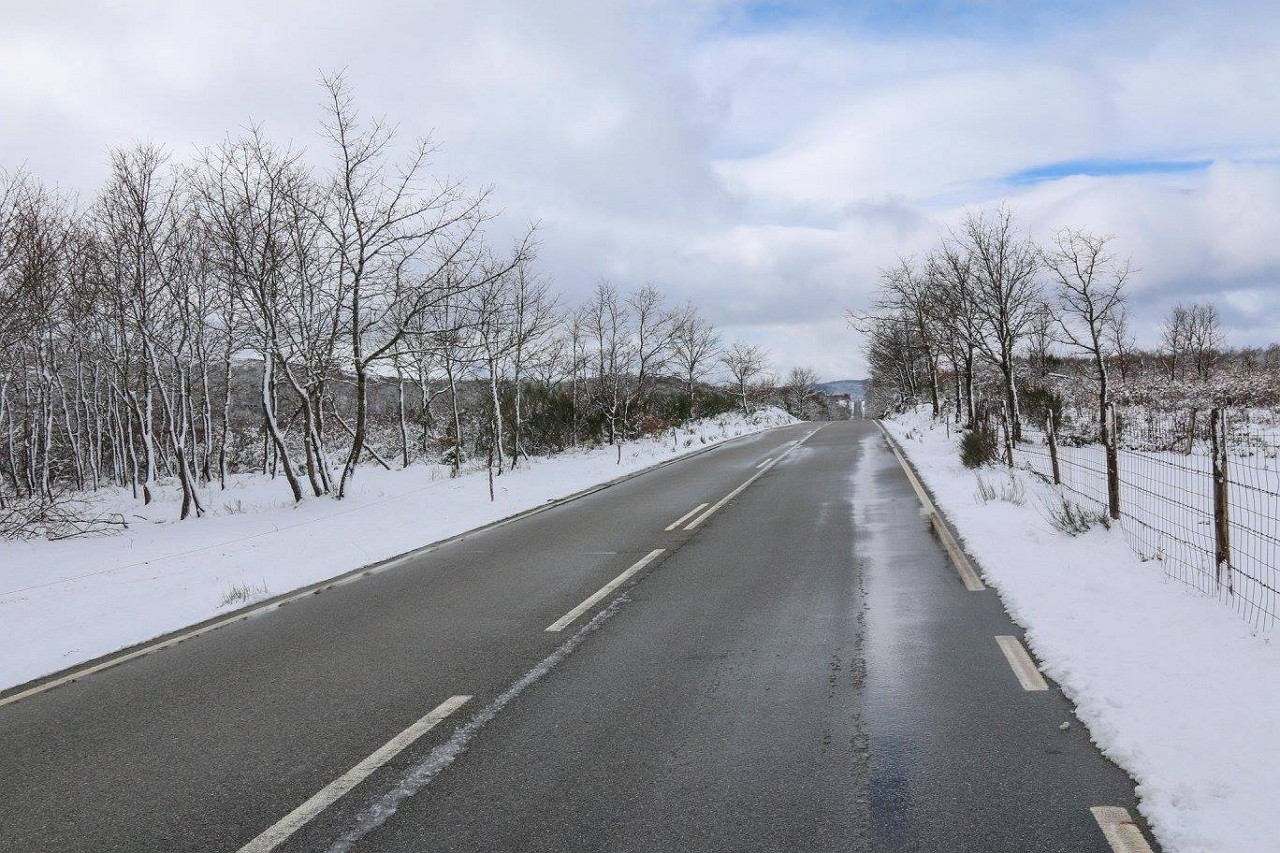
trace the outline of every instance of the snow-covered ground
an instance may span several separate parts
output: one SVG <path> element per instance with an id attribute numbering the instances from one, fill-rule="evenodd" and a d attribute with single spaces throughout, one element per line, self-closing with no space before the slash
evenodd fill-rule
<path id="1" fill-rule="evenodd" d="M 1128 432 L 1118 452 L 1122 515 L 1120 525 L 1139 558 L 1159 561 L 1167 575 L 1207 593 L 1217 591 L 1212 463 L 1207 441 L 1196 443 L 1192 452 L 1172 451 L 1156 446 L 1143 447 L 1141 423 Z M 1229 440 L 1226 467 L 1232 554 L 1230 562 L 1233 594 L 1223 599 L 1256 628 L 1272 628 L 1280 611 L 1280 547 L 1280 460 L 1276 455 L 1274 434 L 1269 425 L 1250 436 L 1246 430 L 1260 426 L 1256 419 L 1233 432 Z M 1075 446 L 1064 443 L 1059 446 L 1061 480 L 1073 499 L 1103 511 L 1107 505 L 1107 468 L 1104 448 L 1098 444 Z M 1051 479 L 1052 465 L 1043 430 L 1024 429 L 1024 441 L 1015 452 L 1015 463 Z"/>
<path id="2" fill-rule="evenodd" d="M 999 492 L 1011 476 L 1005 469 L 966 470 L 959 462 L 956 434 L 919 411 L 885 422 L 915 466 L 1014 619 L 1023 626 L 1045 673 L 1060 684 L 1101 750 L 1136 777 L 1142 810 L 1167 853 L 1266 853 L 1280 850 L 1280 643 L 1256 633 L 1220 602 L 1166 578 L 1158 561 L 1142 562 L 1130 549 L 1121 530 L 1096 528 L 1075 538 L 1057 531 L 1047 519 L 1045 506 L 1056 499 L 1054 488 L 1025 472 L 1014 474 L 1022 488 L 1005 491 L 1025 496 L 1022 504 L 996 499 L 984 502 L 977 496 L 979 476 Z"/>
<path id="3" fill-rule="evenodd" d="M 537 459 L 495 480 L 495 500 L 491 503 L 484 469 L 450 480 L 446 466 L 414 466 L 402 471 L 363 468 L 346 500 L 312 499 L 294 505 L 282 481 L 250 476 L 237 478 L 226 491 L 207 492 L 210 515 L 177 523 L 174 496 L 168 494 L 145 509 L 122 493 L 98 497 L 103 509 L 119 510 L 131 524 L 119 535 L 68 540 L 0 543 L 0 690 L 229 611 L 458 534 L 715 443 L 796 421 L 780 409 L 766 408 L 747 418 L 737 413 L 695 422 L 675 436 L 670 431 L 625 445 L 620 465 L 614 448 L 606 447 Z"/>

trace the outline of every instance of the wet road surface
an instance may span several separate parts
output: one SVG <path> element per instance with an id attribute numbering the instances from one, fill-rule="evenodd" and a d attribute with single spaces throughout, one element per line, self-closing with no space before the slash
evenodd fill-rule
<path id="1" fill-rule="evenodd" d="M 992 591 L 968 592 L 931 533 L 908 482 L 873 423 L 802 424 L 753 436 L 505 526 L 476 534 L 379 574 L 0 709 L 0 851 L 59 851 L 266 851 L 642 851 L 1109 851 L 1091 806 L 1135 807 L 1132 781 L 1095 751 L 1083 729 L 1057 689 L 1026 691 L 994 638 L 1019 635 Z M 432 727 L 409 727 L 455 695 L 456 706 Z"/>

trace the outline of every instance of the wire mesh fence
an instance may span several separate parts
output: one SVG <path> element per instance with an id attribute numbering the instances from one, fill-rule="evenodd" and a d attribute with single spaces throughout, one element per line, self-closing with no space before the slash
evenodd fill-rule
<path id="1" fill-rule="evenodd" d="M 1110 437 L 1114 451 L 1111 465 L 1097 416 L 1073 416 L 1069 411 L 1040 425 L 1022 424 L 1022 440 L 1014 447 L 1012 463 L 1060 486 L 1065 494 L 1082 505 L 1115 517 L 1139 558 L 1160 562 L 1166 576 L 1226 602 L 1258 630 L 1270 630 L 1280 619 L 1280 411 L 1235 409 L 1164 411 L 1129 406 L 1115 412 Z M 1114 499 L 1108 478 L 1115 480 Z"/>

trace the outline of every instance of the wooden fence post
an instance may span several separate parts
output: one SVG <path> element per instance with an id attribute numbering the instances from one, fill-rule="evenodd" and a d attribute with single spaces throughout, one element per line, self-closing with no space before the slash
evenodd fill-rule
<path id="1" fill-rule="evenodd" d="M 1116 409 L 1114 403 L 1109 403 L 1107 407 L 1104 429 L 1104 435 L 1107 471 L 1108 506 L 1110 517 L 1114 520 L 1120 520 L 1120 486 L 1118 464 L 1118 443 Z"/>
<path id="2" fill-rule="evenodd" d="M 1053 483 L 1056 485 L 1061 485 L 1060 468 L 1056 435 L 1056 430 L 1052 413 L 1046 419 L 1046 433 L 1049 452 L 1051 460 Z"/>
<path id="3" fill-rule="evenodd" d="M 1227 472 L 1227 445 L 1224 412 L 1219 408 L 1213 408 L 1210 415 L 1215 543 L 1215 554 L 1217 566 L 1217 581 L 1219 588 L 1225 588 L 1230 594 L 1234 593 L 1230 562 L 1231 557 L 1229 517 L 1229 494 Z"/>

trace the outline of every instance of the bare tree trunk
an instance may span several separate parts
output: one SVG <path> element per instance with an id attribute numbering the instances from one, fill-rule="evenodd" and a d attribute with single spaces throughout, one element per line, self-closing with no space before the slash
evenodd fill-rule
<path id="1" fill-rule="evenodd" d="M 261 390 L 261 405 L 265 427 L 276 453 L 276 457 L 282 468 L 295 502 L 301 502 L 303 497 L 301 487 L 288 454 L 287 446 L 277 424 L 274 382 L 274 365 L 272 356 L 264 357 Z"/>
<path id="2" fill-rule="evenodd" d="M 409 439 L 406 414 L 404 380 L 399 367 L 397 365 L 397 380 L 399 425 L 401 441 L 402 469 L 408 468 L 410 463 Z"/>
<path id="3" fill-rule="evenodd" d="M 494 360 L 490 360 L 489 368 L 490 378 L 489 384 L 493 408 L 492 417 L 492 442 L 496 453 L 497 473 L 501 475 L 504 469 L 505 455 L 503 445 L 503 423 L 497 375 L 497 366 Z"/>

